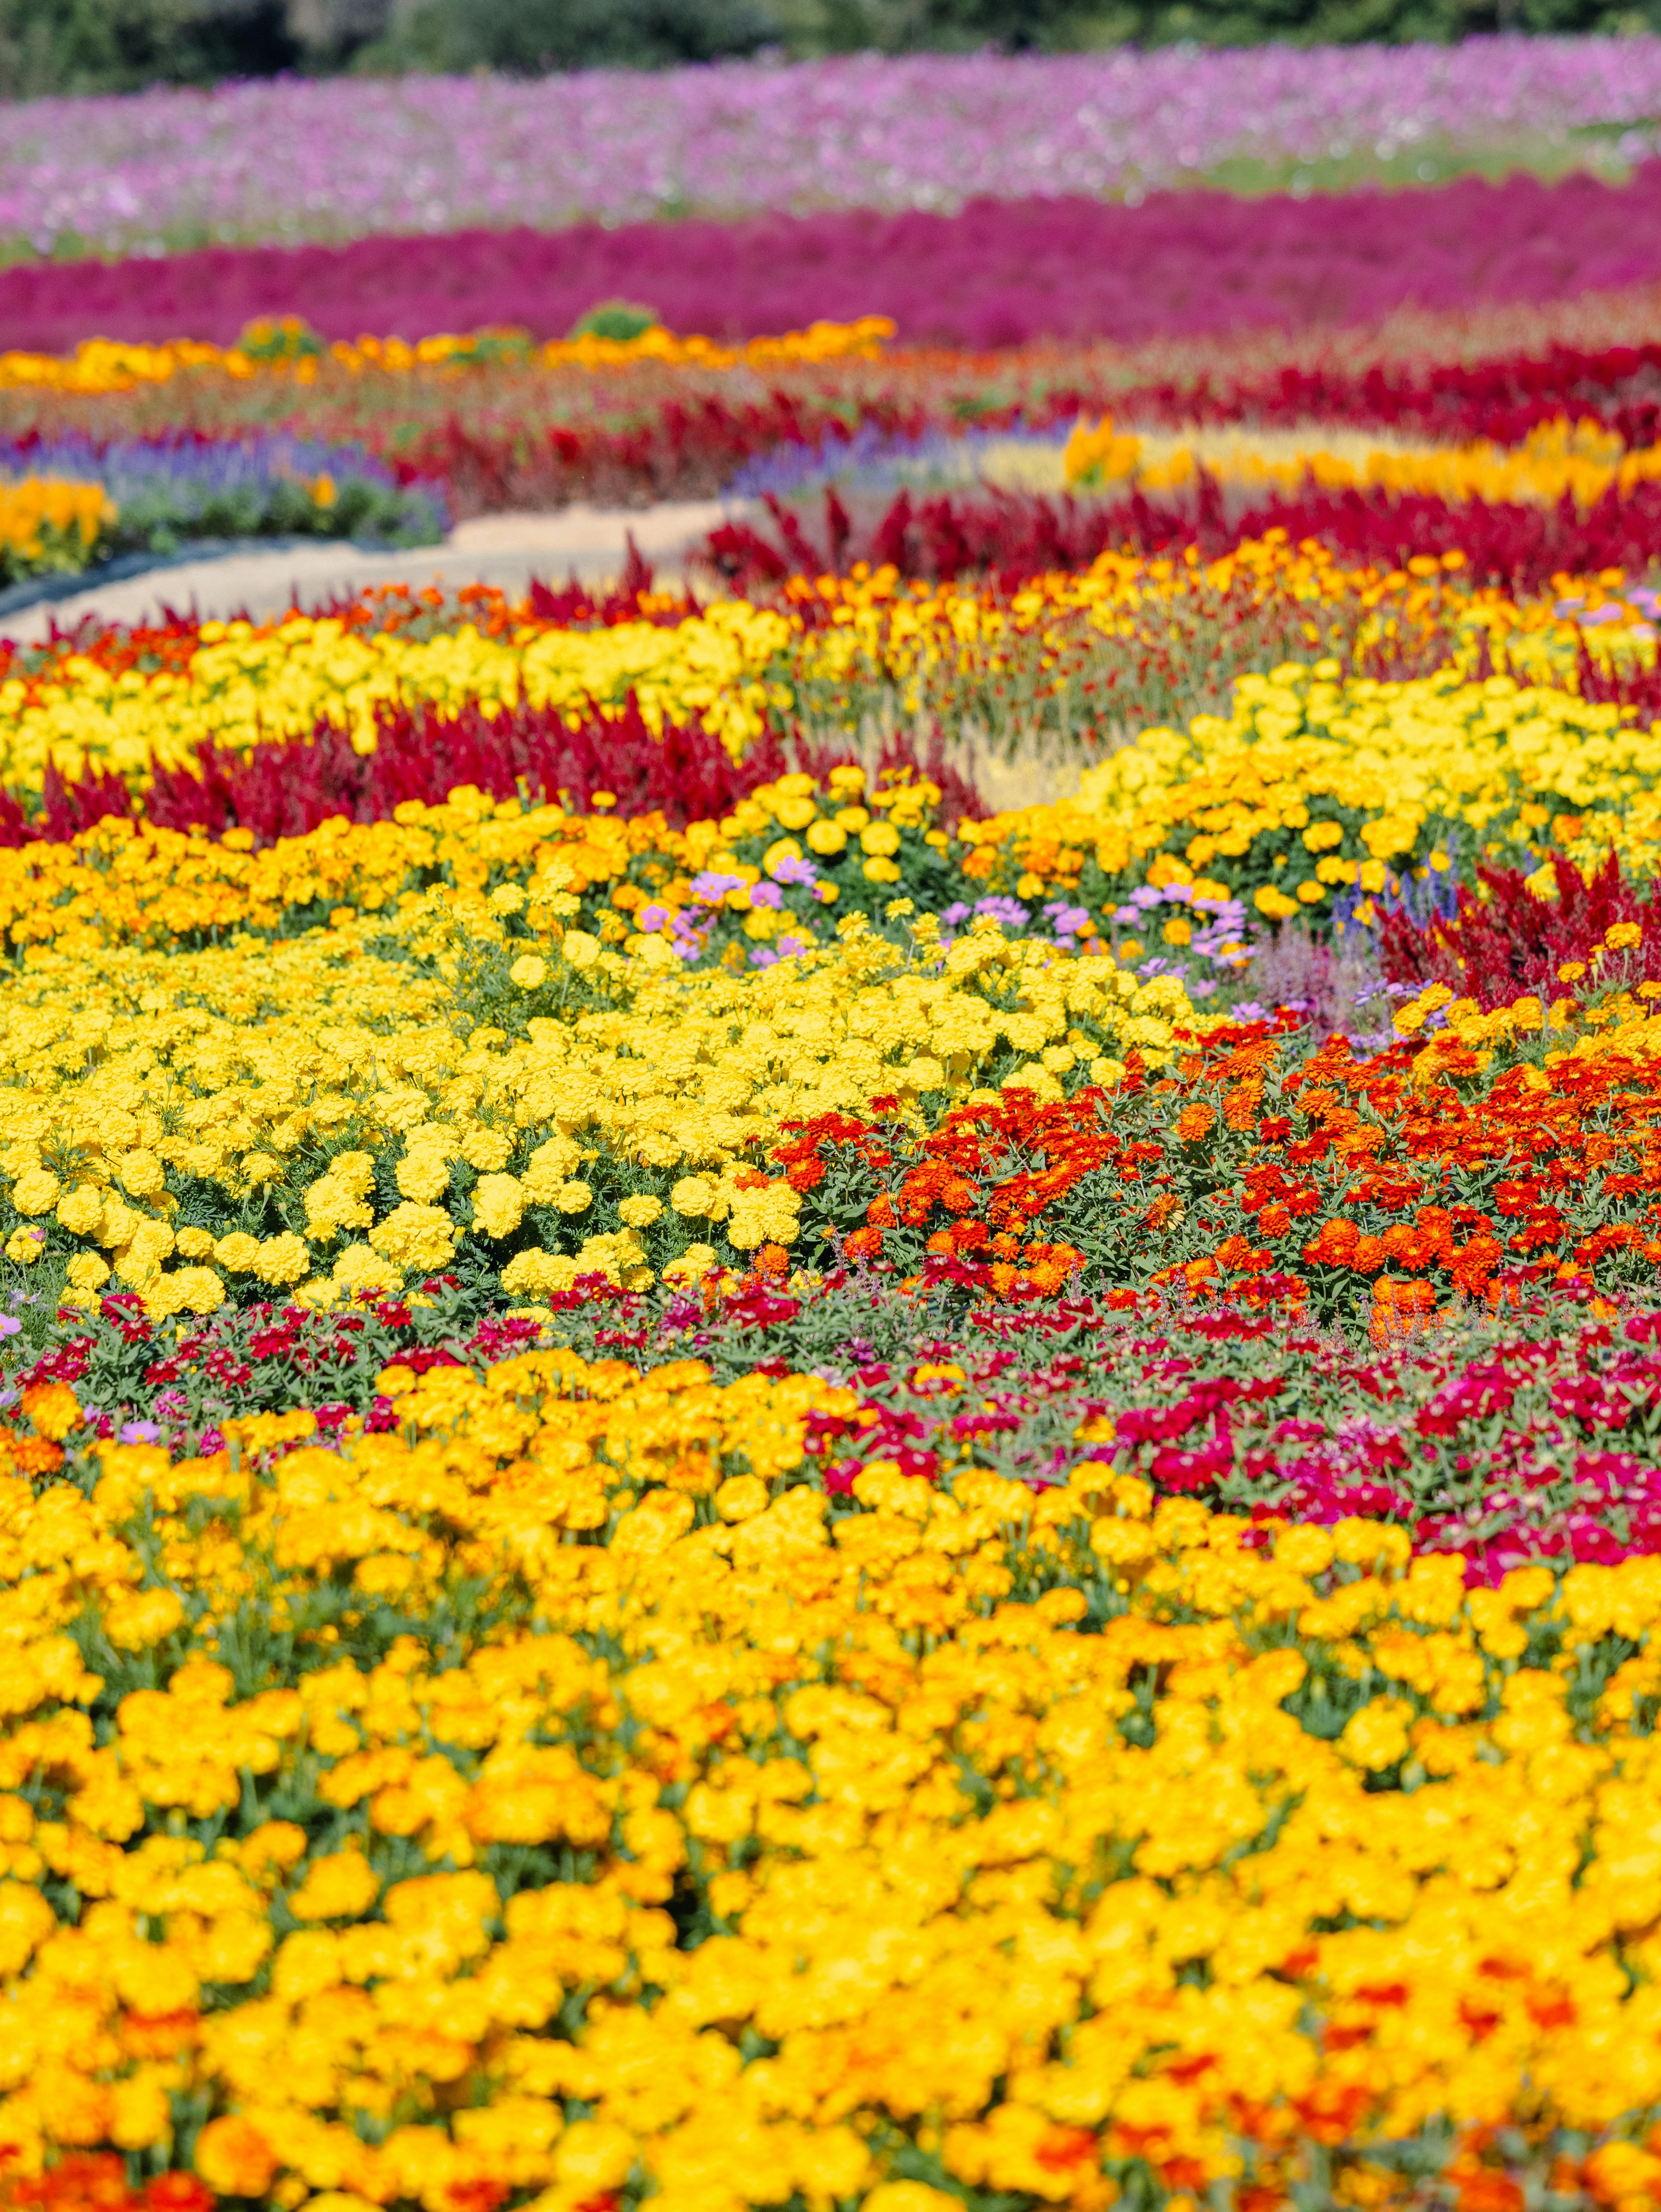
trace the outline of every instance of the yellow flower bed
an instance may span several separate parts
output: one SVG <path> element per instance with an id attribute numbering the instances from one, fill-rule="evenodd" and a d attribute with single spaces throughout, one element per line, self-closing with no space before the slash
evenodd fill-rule
<path id="1" fill-rule="evenodd" d="M 1061 473 L 1066 484 L 1083 489 L 1135 484 L 1147 493 L 1165 493 L 1193 484 L 1202 469 L 1226 486 L 1246 492 L 1294 490 L 1309 483 L 1328 491 L 1368 489 L 1465 501 L 1555 506 L 1566 496 L 1586 508 L 1613 490 L 1623 495 L 1661 476 L 1661 453 L 1653 449 L 1628 450 L 1620 437 L 1592 417 L 1571 422 L 1563 416 L 1536 426 L 1518 447 L 1502 447 L 1483 439 L 1463 447 L 1410 444 L 1341 429 L 1324 434 L 1319 427 L 1269 434 L 1226 428 L 1168 434 L 1130 433 L 1118 428 L 1110 415 L 1092 428 L 1080 422 L 1063 449 Z"/>
<path id="2" fill-rule="evenodd" d="M 803 1476 L 807 1417 L 851 1412 L 855 1395 L 806 1376 L 716 1386 L 695 1362 L 651 1373 L 535 1351 L 489 1370 L 386 1370 L 400 1429 L 320 1449 L 308 1413 L 244 1419 L 217 1456 L 174 1463 L 157 1447 L 104 1446 L 78 1485 L 0 1478 L 7 1659 L 0 1754 L 1 2132 L 26 2171 L 70 2148 L 193 2169 L 215 2195 L 305 2212 L 523 2202 L 558 2212 L 647 2193 L 661 2212 L 733 2212 L 799 2199 L 812 2212 L 955 2212 L 965 2192 L 1086 2209 L 1320 2187 L 1326 2203 L 1404 2206 L 1442 2168 L 1483 2204 L 1521 2195 L 1482 2164 L 1488 2130 L 1583 2130 L 1553 2185 L 1625 2207 L 1651 2201 L 1661 2161 L 1636 2138 L 1661 2100 L 1661 1878 L 1654 1847 L 1657 1563 L 1515 1571 L 1491 1590 L 1375 1522 L 1281 1528 L 1254 1551 L 1250 1526 L 1090 1462 L 1039 1497 L 964 1459 L 939 1488 L 876 1465 L 836 1504 Z M 75 1401 L 62 1384 L 33 1394 L 42 1428 L 72 1432 Z"/>
<path id="3" fill-rule="evenodd" d="M 1007 851 L 1010 865 L 1043 868 L 1043 854 L 1062 845 L 1092 849 L 1110 878 L 1149 871 L 1154 883 L 1214 876 L 1277 919 L 1350 887 L 1377 893 L 1392 870 L 1446 871 L 1455 842 L 1480 856 L 1527 856 L 1548 829 L 1580 858 L 1600 860 L 1612 846 L 1636 864 L 1652 868 L 1661 828 L 1661 730 L 1638 726 L 1633 709 L 1506 674 L 1471 682 L 1455 666 L 1410 683 L 1341 678 L 1336 661 L 1238 678 L 1232 716 L 1197 716 L 1185 731 L 1153 729 L 1083 775 L 1077 798 L 1054 806 L 1015 810 L 961 832 L 983 849 L 987 873 Z"/>
<path id="4" fill-rule="evenodd" d="M 86 1297 L 114 1278 L 163 1314 L 288 1290 L 310 1305 L 400 1285 L 445 1265 L 468 1238 L 511 1296 L 542 1296 L 592 1269 L 630 1283 L 795 1241 L 800 1199 L 764 1159 L 783 1120 L 865 1108 L 879 1094 L 916 1103 L 972 1096 L 995 1070 L 1050 1097 L 1074 1066 L 1113 1082 L 1133 1049 L 1159 1064 L 1193 1013 L 1180 987 L 982 927 L 940 953 L 929 923 L 909 960 L 853 916 L 830 943 L 758 971 L 683 969 L 662 937 L 630 936 L 623 952 L 562 921 L 577 905 L 571 884 L 611 879 L 652 824 L 572 822 L 555 809 L 496 808 L 459 802 L 445 808 L 401 807 L 399 823 L 328 828 L 259 854 L 106 823 L 71 847 L 7 854 L 14 939 L 39 936 L 0 1005 L 0 1242 L 14 1264 L 66 1259 L 71 1289 Z M 332 927 L 267 943 L 292 906 L 340 896 Z M 703 836 L 670 843 L 692 867 L 721 848 Z M 212 929 L 231 941 L 194 951 L 173 941 Z M 439 868 L 450 880 L 423 892 L 411 881 Z"/>
<path id="5" fill-rule="evenodd" d="M 14 675 L 0 684 L 1 780 L 14 788 L 38 789 L 49 763 L 67 779 L 111 769 L 139 786 L 158 768 L 182 767 L 209 744 L 246 750 L 256 742 L 307 736 L 320 720 L 346 729 L 359 752 L 374 750 L 376 707 L 420 702 L 453 714 L 476 703 L 487 712 L 520 701 L 560 708 L 579 721 L 590 705 L 620 712 L 632 690 L 649 726 L 698 721 L 738 757 L 760 729 L 772 693 L 763 672 L 794 633 L 782 616 L 731 600 L 671 628 L 641 620 L 577 631 L 527 622 L 504 637 L 486 636 L 471 623 L 424 640 L 350 629 L 334 618 L 295 616 L 276 625 L 206 623 L 185 670 L 113 670 L 94 655 L 66 655 L 42 678 Z"/>

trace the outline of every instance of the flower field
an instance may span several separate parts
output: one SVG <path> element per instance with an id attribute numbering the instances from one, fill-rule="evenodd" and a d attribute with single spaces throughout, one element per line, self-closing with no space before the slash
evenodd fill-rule
<path id="1" fill-rule="evenodd" d="M 1424 163 L 1500 161 L 1519 146 L 1561 170 L 1575 133 L 1626 167 L 1653 151 L 1661 41 L 1630 37 L 1577 40 L 1515 37 L 1468 45 L 1302 52 L 1287 46 L 1196 56 L 1174 51 L 1008 59 L 993 55 L 852 57 L 782 72 L 764 63 L 673 72 L 588 71 L 526 83 L 490 78 L 250 83 L 115 100 L 40 100 L 16 112 L 0 165 L 0 228 L 19 254 L 151 255 L 167 247 L 565 225 L 849 207 L 925 210 L 1064 192 L 1094 198 L 1163 189 L 1235 168 L 1281 185 L 1335 164 L 1341 175 L 1413 179 Z"/>
<path id="2" fill-rule="evenodd" d="M 168 612 L 0 643 L 0 2212 L 1654 2212 L 1661 2205 L 1661 475 L 1653 180 L 1469 181 L 1392 197 L 1031 198 L 1039 154 L 1070 193 L 1335 159 L 1369 100 L 1374 161 L 1525 127 L 1642 137 L 1653 43 L 1506 41 L 1360 58 L 1287 53 L 832 64 L 654 77 L 363 86 L 356 136 L 332 128 L 338 84 L 18 112 L 0 202 L 42 253 L 161 242 L 214 251 L 93 265 L 20 262 L 0 360 L 0 582 L 180 542 L 329 534 L 431 542 L 455 515 L 720 493 L 732 502 L 684 574 L 385 588 L 259 621 Z M 281 112 L 341 165 L 283 252 L 244 208 L 279 209 L 250 119 Z M 958 103 L 952 129 L 848 152 L 855 102 Z M 581 130 L 657 135 L 661 162 L 598 163 Z M 66 131 L 89 149 L 73 210 L 43 172 Z M 426 213 L 399 165 L 414 126 L 436 145 Z M 479 148 L 540 149 L 493 198 Z"/>

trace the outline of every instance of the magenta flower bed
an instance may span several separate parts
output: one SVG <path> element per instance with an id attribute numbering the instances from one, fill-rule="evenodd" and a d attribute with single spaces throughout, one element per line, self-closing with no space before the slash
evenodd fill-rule
<path id="1" fill-rule="evenodd" d="M 1158 195 L 1137 209 L 1074 198 L 974 203 L 956 216 L 850 210 L 800 218 L 770 215 L 727 225 L 704 222 L 366 240 L 340 247 L 218 249 L 156 260 L 25 265 L 0 275 L 0 329 L 9 345 L 59 351 L 91 335 L 157 340 L 183 335 L 228 343 L 252 315 L 297 313 L 332 338 L 372 331 L 410 337 L 506 322 L 557 336 L 599 300 L 620 295 L 650 304 L 673 328 L 739 337 L 881 312 L 894 318 L 903 339 L 993 349 L 1043 336 L 1134 340 L 1265 324 L 1366 323 L 1406 303 L 1446 308 L 1477 300 L 1533 301 L 1661 278 L 1661 164 L 1650 164 L 1621 188 L 1576 176 L 1550 187 L 1523 176 L 1496 186 L 1470 179 L 1434 191 L 1243 201 L 1209 192 Z"/>
<path id="2" fill-rule="evenodd" d="M 1635 126 L 1623 152 L 1641 151 L 1661 111 L 1661 38 L 1482 39 L 1456 46 L 1098 54 L 1053 58 L 937 55 L 641 72 L 588 72 L 532 82 L 444 78 L 240 84 L 207 92 L 155 90 L 134 98 L 45 100 L 9 109 L 0 142 L 0 233 L 44 254 L 69 246 L 114 253 L 216 242 L 283 240 L 647 218 L 670 210 L 720 216 L 855 206 L 951 211 L 976 196 L 1110 195 L 1191 180 L 1231 159 L 1285 166 L 1362 153 L 1413 174 L 1424 151 L 1500 146 L 1598 126 Z"/>

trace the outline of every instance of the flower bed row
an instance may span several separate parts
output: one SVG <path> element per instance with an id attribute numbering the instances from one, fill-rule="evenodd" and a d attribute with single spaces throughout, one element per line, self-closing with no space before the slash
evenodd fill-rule
<path id="1" fill-rule="evenodd" d="M 311 744 L 292 789 L 336 794 L 356 818 L 378 819 L 402 798 L 441 799 L 457 781 L 478 781 L 505 799 L 525 775 L 545 796 L 595 788 L 575 756 L 567 781 L 560 746 L 593 716 L 683 730 L 697 755 L 705 737 L 769 775 L 756 748 L 784 736 L 812 755 L 845 746 L 872 724 L 977 735 L 993 752 L 1040 740 L 1089 758 L 1137 726 L 1222 704 L 1234 675 L 1317 651 L 1335 656 L 1346 672 L 1396 674 L 1494 660 L 1550 682 L 1583 682 L 1574 629 L 1553 601 L 1516 601 L 1469 582 L 1460 554 L 1395 569 L 1344 566 L 1274 532 L 1208 563 L 1103 556 L 1083 575 L 1057 570 L 1021 583 L 904 584 L 891 568 L 845 578 L 791 576 L 754 602 L 656 592 L 642 563 L 602 599 L 536 586 L 522 605 L 484 588 L 442 595 L 375 590 L 319 614 L 258 625 L 174 620 L 150 630 L 81 630 L 0 659 L 0 699 L 9 719 L 0 774 L 26 811 L 6 814 L 6 836 L 39 828 L 142 808 L 155 822 L 264 827 L 256 789 L 290 743 Z M 1601 683 L 1610 701 L 1646 696 L 1642 654 L 1603 653 Z M 424 765 L 378 752 L 433 715 L 446 732 Z M 1577 605 L 1583 619 L 1635 617 L 1619 592 L 1594 584 Z M 642 760 L 654 803 L 688 811 Z M 223 798 L 229 780 L 255 811 Z"/>
<path id="2" fill-rule="evenodd" d="M 939 829 L 940 787 L 911 774 L 788 773 L 685 830 L 465 792 L 362 828 L 337 821 L 255 852 L 246 828 L 216 842 L 107 820 L 67 847 L 35 843 L 6 857 L 3 914 L 11 945 L 31 949 L 9 991 L 5 1255 L 89 1296 L 116 1275 L 161 1312 L 297 1286 L 303 1303 L 327 1304 L 453 1264 L 481 1295 L 536 1299 L 596 1270 L 630 1287 L 796 1249 L 967 1269 L 965 1283 L 1011 1290 L 1172 1279 L 1198 1291 L 1264 1274 L 1333 1319 L 1381 1279 L 1481 1296 L 1509 1269 L 1574 1268 L 1615 1286 L 1642 1282 L 1657 1254 L 1646 1145 L 1658 931 L 1593 910 L 1544 997 L 1519 995 L 1489 1012 L 1444 984 L 1396 1012 L 1415 1059 L 1301 1063 L 1316 1038 L 1256 1043 L 1221 1008 L 1253 1018 L 1262 921 L 1366 939 L 1466 874 L 1472 843 L 1491 860 L 1621 841 L 1645 860 L 1655 737 L 1572 695 L 1500 680 L 1352 686 L 1287 669 L 1241 686 L 1238 719 L 1151 735 L 1090 773 L 1078 801 Z M 995 1123 L 995 1153 L 1032 1144 L 1045 1169 L 974 1166 L 977 1118 L 1013 1090 L 1069 1109 L 1029 1139 Z M 966 1109 L 958 1164 L 905 1168 L 910 1137 L 867 1138 L 859 1117 L 880 1096 L 925 1133 Z M 1147 1138 L 1133 1130 L 1141 1069 L 1160 1073 Z M 1569 786 L 1581 812 L 1570 819 L 1542 801 Z M 1220 1021 L 1221 1078 L 1203 1042 Z M 1549 1141 L 1550 1174 L 1524 1165 Z"/>
<path id="3" fill-rule="evenodd" d="M 14 2036 L 0 2094 L 17 2202 L 201 2212 L 217 2201 L 313 2205 L 744 2206 L 856 2200 L 873 2212 L 945 2212 L 964 2202 L 1184 2203 L 1216 2185 L 1276 2205 L 1307 2187 L 1406 2205 L 1435 2185 L 1508 2208 L 1540 2190 L 1612 2207 L 1649 2202 L 1661 2084 L 1648 1869 L 1655 1584 L 1649 1562 L 1518 1569 L 1488 1588 L 1375 1521 L 1289 1526 L 1165 1499 L 1104 1440 L 1040 1493 L 987 1466 L 971 1426 L 934 1481 L 888 1453 L 834 1484 L 817 1471 L 883 1383 L 788 1374 L 719 1383 L 691 1359 L 651 1371 L 479 1337 L 447 1361 L 414 1352 L 380 1370 L 375 1428 L 288 1411 L 240 1416 L 199 1456 L 138 1443 L 94 1448 L 70 1385 L 33 1382 L 14 1464 L 59 1462 L 57 1480 L 4 1478 L 8 1555 L 30 1599 L 9 1677 L 5 1980 Z M 909 1388 L 931 1417 L 958 1399 L 966 1369 L 923 1358 Z"/>
<path id="4" fill-rule="evenodd" d="M 20 116 L 0 170 L 0 224 L 11 250 L 37 256 L 137 255 L 231 240 L 360 238 L 596 221 L 618 227 L 659 217 L 873 207 L 929 210 L 1063 191 L 1104 198 L 1188 181 L 1228 165 L 1282 186 L 1317 172 L 1410 183 L 1424 164 L 1520 156 L 1561 172 L 1566 147 L 1609 138 L 1616 167 L 1644 156 L 1661 103 L 1661 45 L 1651 38 L 1566 40 L 1520 36 L 1449 48 L 1428 43 L 1307 51 L 1273 44 L 1243 52 L 1129 49 L 1070 57 L 978 55 L 845 58 L 804 66 L 555 74 L 539 81 L 424 77 L 227 84 L 209 94 L 157 88 L 136 100 L 41 100 Z M 310 180 L 303 209 L 292 192 L 294 162 Z"/>
<path id="5" fill-rule="evenodd" d="M 111 264 L 24 264 L 0 273 L 0 313 L 12 344 L 56 354 L 99 335 L 161 343 L 184 334 L 230 346 L 252 316 L 301 315 L 327 338 L 350 340 L 366 327 L 407 334 L 524 324 L 536 338 L 563 337 L 599 300 L 642 300 L 671 328 L 737 339 L 879 315 L 891 318 L 903 340 L 991 349 L 1043 337 L 1136 339 L 1247 327 L 1370 324 L 1409 302 L 1450 308 L 1473 300 L 1536 301 L 1656 281 L 1661 268 L 1650 240 L 1661 175 L 1646 167 L 1618 189 L 1578 176 L 1551 186 L 1519 174 L 1496 186 L 1471 178 L 1428 191 L 1237 198 L 1223 193 L 1171 194 L 1133 208 L 1059 195 L 974 202 L 959 211 L 883 215 L 867 210 L 739 219 L 366 238 L 342 246 L 226 248 Z"/>
<path id="6" fill-rule="evenodd" d="M 447 374 L 503 363 L 611 373 L 649 362 L 666 367 L 751 371 L 805 362 L 873 358 L 894 327 L 885 318 L 873 315 L 845 325 L 817 321 L 810 329 L 727 347 L 699 335 L 678 337 L 650 320 L 648 313 L 618 301 L 608 311 L 619 324 L 636 326 L 629 336 L 611 335 L 587 327 L 595 314 L 580 319 L 573 336 L 535 344 L 520 326 L 490 327 L 469 335 L 424 334 L 415 341 L 362 334 L 328 344 L 300 317 L 260 318 L 245 325 L 229 348 L 195 339 L 152 344 L 84 339 L 66 356 L 13 349 L 0 355 L 0 386 L 101 397 L 186 380 L 227 379 L 238 384 L 289 378 L 303 390 L 313 385 L 325 360 L 355 377 L 381 375 L 406 380 L 428 371 Z M 603 303 L 594 312 L 603 323 L 609 313 Z"/>
<path id="7" fill-rule="evenodd" d="M 885 456 L 949 468 L 964 430 L 1061 433 L 1109 407 L 1138 434 L 1188 434 L 1208 425 L 1369 428 L 1437 444 L 1524 446 L 1561 416 L 1637 452 L 1652 442 L 1653 304 L 1647 291 L 1592 298 L 1555 313 L 1412 315 L 1394 332 L 1330 331 L 1315 353 L 1265 333 L 1183 345 L 1046 344 L 981 356 L 913 347 L 882 351 L 883 319 L 755 341 L 735 351 L 654 330 L 629 342 L 590 337 L 533 348 L 523 331 L 327 345 L 300 323 L 250 326 L 240 345 L 86 343 L 73 356 L 0 356 L 0 425 L 25 451 L 85 446 L 95 451 L 190 436 L 250 446 L 277 429 L 309 443 L 364 449 L 409 485 L 442 481 L 458 510 L 706 494 L 727 489 L 779 490 L 870 471 Z M 1505 496 L 1500 482 L 1483 480 L 1484 497 Z"/>
<path id="8" fill-rule="evenodd" d="M 443 538 L 448 520 L 444 492 L 434 483 L 399 483 L 385 466 L 359 449 L 317 446 L 281 435 L 210 443 L 189 434 L 151 441 L 127 441 L 98 448 L 85 440 L 23 441 L 0 449 L 0 581 L 9 583 L 41 574 L 80 573 L 108 557 L 139 551 L 167 555 L 191 540 L 291 536 L 345 538 L 387 545 L 430 544 Z"/>
<path id="9" fill-rule="evenodd" d="M 1661 492 L 1652 482 L 1609 487 L 1588 507 L 1577 506 L 1567 486 L 1557 505 L 1392 490 L 1383 483 L 1324 490 L 1312 481 L 1256 497 L 1245 487 L 1232 496 L 1205 468 L 1194 467 L 1181 490 L 1084 498 L 993 487 L 840 497 L 833 483 L 824 495 L 823 521 L 811 502 L 800 511 L 768 495 L 766 516 L 724 521 L 709 532 L 701 557 L 731 591 L 750 592 L 783 582 L 803 568 L 887 567 L 914 579 L 935 580 L 991 574 L 1013 581 L 1050 569 L 1079 571 L 1110 555 L 1220 559 L 1245 543 L 1274 537 L 1320 548 L 1338 562 L 1396 570 L 1417 563 L 1433 568 L 1451 551 L 1475 579 L 1524 595 L 1542 592 L 1558 580 L 1614 573 L 1637 582 L 1651 574 Z"/>
<path id="10" fill-rule="evenodd" d="M 149 649 L 114 632 L 113 653 L 83 652 L 80 637 L 63 638 L 40 653 L 12 653 L 0 695 L 6 718 L 7 780 L 15 791 L 38 790 L 49 764 L 67 777 L 106 771 L 141 787 L 158 770 L 186 768 L 210 745 L 243 755 L 257 744 L 309 737 L 319 722 L 337 726 L 359 752 L 375 748 L 378 712 L 425 705 L 453 715 L 518 705 L 552 709 L 578 724 L 599 706 L 624 715 L 632 697 L 654 732 L 667 720 L 699 724 L 737 757 L 762 733 L 769 704 L 768 666 L 794 634 L 784 615 L 729 600 L 701 611 L 670 599 L 655 608 L 636 603 L 609 622 L 581 628 L 547 619 L 479 625 L 471 599 L 447 622 L 362 627 L 344 615 L 293 616 L 275 623 L 177 623 Z"/>

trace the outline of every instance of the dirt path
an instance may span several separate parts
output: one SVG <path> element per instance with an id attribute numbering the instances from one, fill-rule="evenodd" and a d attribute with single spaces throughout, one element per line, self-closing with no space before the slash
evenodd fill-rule
<path id="1" fill-rule="evenodd" d="M 373 583 L 491 584 L 520 596 L 532 577 L 561 584 L 573 573 L 588 583 L 614 578 L 624 567 L 629 533 L 665 582 L 680 580 L 686 550 L 733 510 L 713 500 L 665 503 L 642 510 L 605 510 L 578 506 L 550 514 L 506 514 L 462 523 L 443 545 L 398 553 L 366 552 L 341 543 L 236 554 L 162 568 L 0 617 L 0 632 L 21 644 L 44 641 L 52 623 L 68 629 L 87 615 L 128 624 L 157 619 L 165 607 L 220 620 L 245 611 L 253 619 L 270 619 L 295 603 L 308 609 Z"/>

